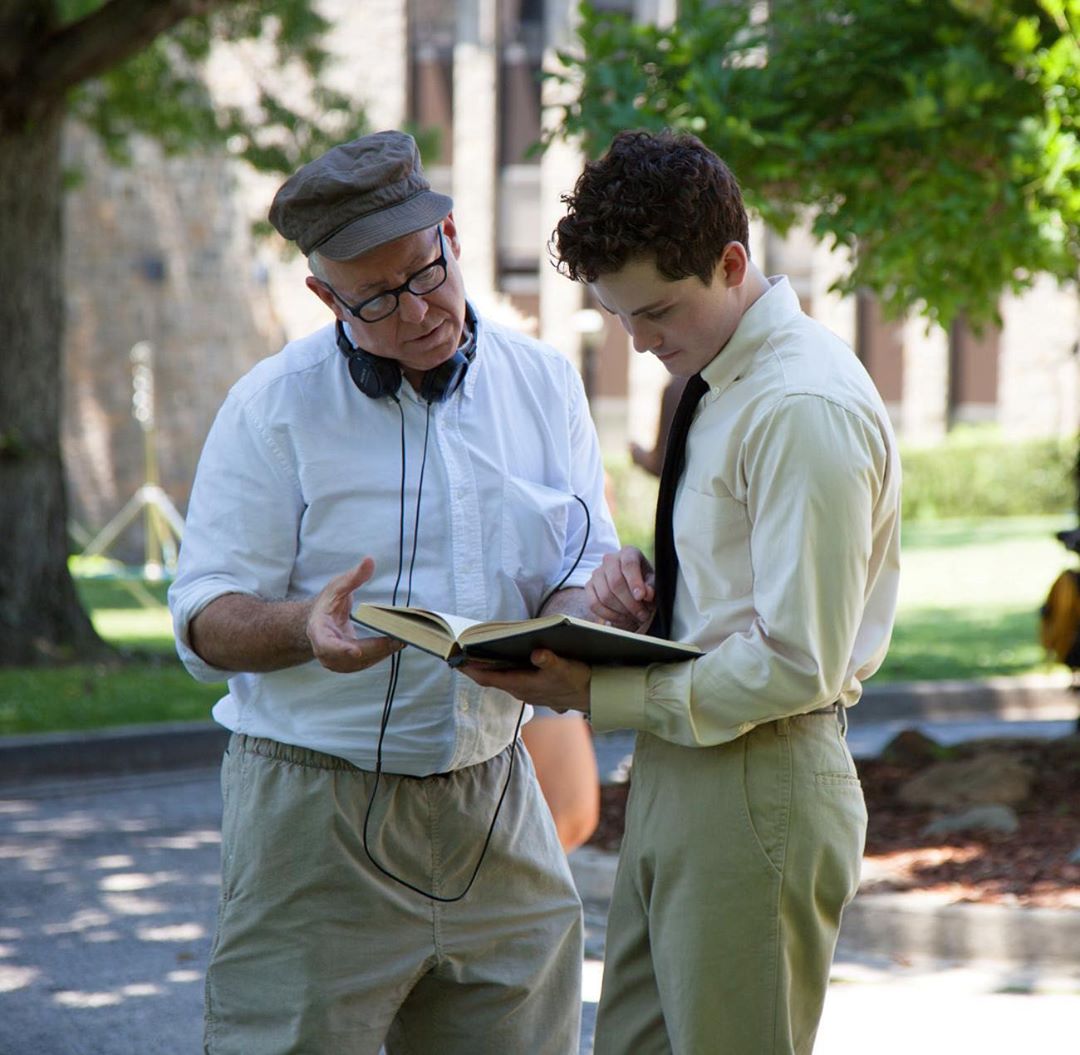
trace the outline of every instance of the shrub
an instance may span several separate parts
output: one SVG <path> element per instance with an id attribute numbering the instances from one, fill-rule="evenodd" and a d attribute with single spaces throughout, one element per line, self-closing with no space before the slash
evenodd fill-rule
<path id="1" fill-rule="evenodd" d="M 646 472 L 626 459 L 613 457 L 605 461 L 607 480 L 607 495 L 622 545 L 634 545 L 651 557 L 652 552 L 655 511 L 658 485 L 657 478 Z"/>
<path id="2" fill-rule="evenodd" d="M 955 429 L 943 443 L 930 447 L 902 446 L 904 519 L 986 518 L 1012 516 L 1053 516 L 1077 509 L 1077 440 L 1052 438 L 1007 441 L 991 428 L 972 427 Z M 651 554 L 657 480 L 624 459 L 610 458 L 607 463 L 608 491 L 622 545 L 635 545 Z"/>
<path id="3" fill-rule="evenodd" d="M 904 447 L 901 452 L 904 476 L 903 493 L 903 515 L 905 520 L 961 517 L 974 518 L 1010 516 L 1055 515 L 1077 507 L 1077 485 L 1074 473 L 1077 455 L 1076 439 L 1044 438 L 1009 442 L 988 428 L 956 429 L 945 442 L 933 447 Z"/>

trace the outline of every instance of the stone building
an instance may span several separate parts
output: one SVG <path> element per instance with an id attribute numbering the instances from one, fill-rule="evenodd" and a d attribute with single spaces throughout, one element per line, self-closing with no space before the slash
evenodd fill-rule
<path id="1" fill-rule="evenodd" d="M 127 352 L 136 341 L 150 340 L 156 351 L 158 431 L 162 483 L 182 511 L 202 438 L 229 384 L 255 360 L 325 320 L 325 310 L 303 286 L 304 261 L 284 254 L 280 242 L 252 238 L 251 222 L 263 218 L 277 181 L 261 179 L 217 156 L 166 160 L 149 144 L 137 144 L 137 165 L 122 171 L 107 165 L 87 138 L 72 128 L 67 147 L 85 176 L 67 205 L 67 373 L 65 443 L 75 518 L 92 531 L 98 529 L 142 482 L 143 436 L 130 414 L 131 380 Z M 361 100 L 373 128 L 410 125 L 434 134 L 439 146 L 428 151 L 424 165 L 436 186 L 454 196 L 467 288 L 482 310 L 508 318 L 561 349 L 582 371 L 605 449 L 618 457 L 631 439 L 650 445 L 666 371 L 650 356 L 635 355 L 615 321 L 591 311 L 585 291 L 554 272 L 545 245 L 583 160 L 572 148 L 559 142 L 542 155 L 533 153 L 555 85 L 540 76 L 570 39 L 576 3 L 566 0 L 323 0 L 322 9 L 336 27 L 328 44 L 338 57 L 333 83 Z M 839 298 L 828 290 L 845 263 L 798 231 L 783 240 L 756 224 L 751 235 L 754 256 L 768 273 L 787 272 L 808 311 L 846 338 L 874 376 L 904 441 L 935 442 L 957 423 L 992 422 L 1012 437 L 1075 433 L 1080 427 L 1080 306 L 1075 295 L 1046 282 L 1024 297 L 1006 297 L 1001 304 L 1002 328 L 978 337 L 959 325 L 947 334 L 917 318 L 886 324 L 871 296 Z M 632 11 L 638 19 L 660 21 L 673 17 L 674 0 L 602 0 L 596 5 Z M 210 63 L 211 88 L 229 89 L 228 55 Z"/>

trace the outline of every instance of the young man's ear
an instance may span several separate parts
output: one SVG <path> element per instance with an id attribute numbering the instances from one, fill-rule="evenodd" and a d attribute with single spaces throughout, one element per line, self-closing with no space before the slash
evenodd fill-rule
<path id="1" fill-rule="evenodd" d="M 737 288 L 742 285 L 747 275 L 749 266 L 749 258 L 745 247 L 740 241 L 731 241 L 724 248 L 718 269 L 723 273 L 725 285 L 730 289 Z"/>

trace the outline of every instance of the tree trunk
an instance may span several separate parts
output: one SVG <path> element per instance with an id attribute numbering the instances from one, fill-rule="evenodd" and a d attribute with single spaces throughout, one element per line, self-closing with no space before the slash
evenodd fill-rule
<path id="1" fill-rule="evenodd" d="M 79 601 L 68 569 L 67 506 L 60 449 L 61 343 L 63 322 L 60 145 L 63 106 L 59 103 L 25 122 L 0 121 L 0 370 L 0 665 L 42 663 L 104 656 L 109 650 L 96 634 Z"/>

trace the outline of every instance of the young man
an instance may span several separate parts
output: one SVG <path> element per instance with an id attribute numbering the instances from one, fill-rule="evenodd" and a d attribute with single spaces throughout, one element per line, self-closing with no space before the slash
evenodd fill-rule
<path id="1" fill-rule="evenodd" d="M 724 163 L 692 136 L 630 132 L 618 135 L 603 158 L 585 167 L 554 236 L 555 252 L 568 276 L 588 283 L 602 305 L 620 318 L 639 352 L 656 355 L 673 375 L 690 378 L 671 428 L 658 505 L 656 578 L 642 553 L 629 547 L 607 556 L 588 586 L 593 613 L 617 625 L 695 642 L 707 653 L 683 664 L 597 670 L 537 652 L 537 673 L 470 672 L 477 682 L 590 713 L 594 727 L 639 729 L 626 828 L 609 920 L 605 974 L 596 1032 L 596 1055 L 666 1052 L 771 1055 L 812 1051 L 842 911 L 857 889 L 866 818 L 861 789 L 844 737 L 845 714 L 886 654 L 898 585 L 900 469 L 893 432 L 874 386 L 848 346 L 805 315 L 786 278 L 766 279 L 749 258 L 747 218 L 736 181 Z"/>
<path id="2" fill-rule="evenodd" d="M 375 603 L 408 603 L 476 618 L 522 619 L 546 610 L 584 611 L 584 584 L 616 537 L 604 503 L 602 466 L 580 379 L 563 355 L 480 318 L 465 299 L 451 199 L 430 190 L 411 136 L 390 130 L 336 147 L 289 178 L 275 197 L 269 218 L 310 260 L 308 286 L 333 314 L 331 323 L 258 365 L 232 388 L 207 439 L 191 497 L 178 577 L 169 591 L 181 656 L 195 677 L 229 682 L 214 717 L 234 732 L 223 766 L 223 876 L 221 909 L 207 977 L 206 1051 L 215 1055 L 402 1052 L 447 1055 L 577 1052 L 582 944 L 580 901 L 528 758 L 514 743 L 519 707 L 499 691 L 479 689 L 436 659 L 412 648 L 382 663 L 396 648 L 384 638 L 359 638 L 349 619 L 354 590 Z"/>

